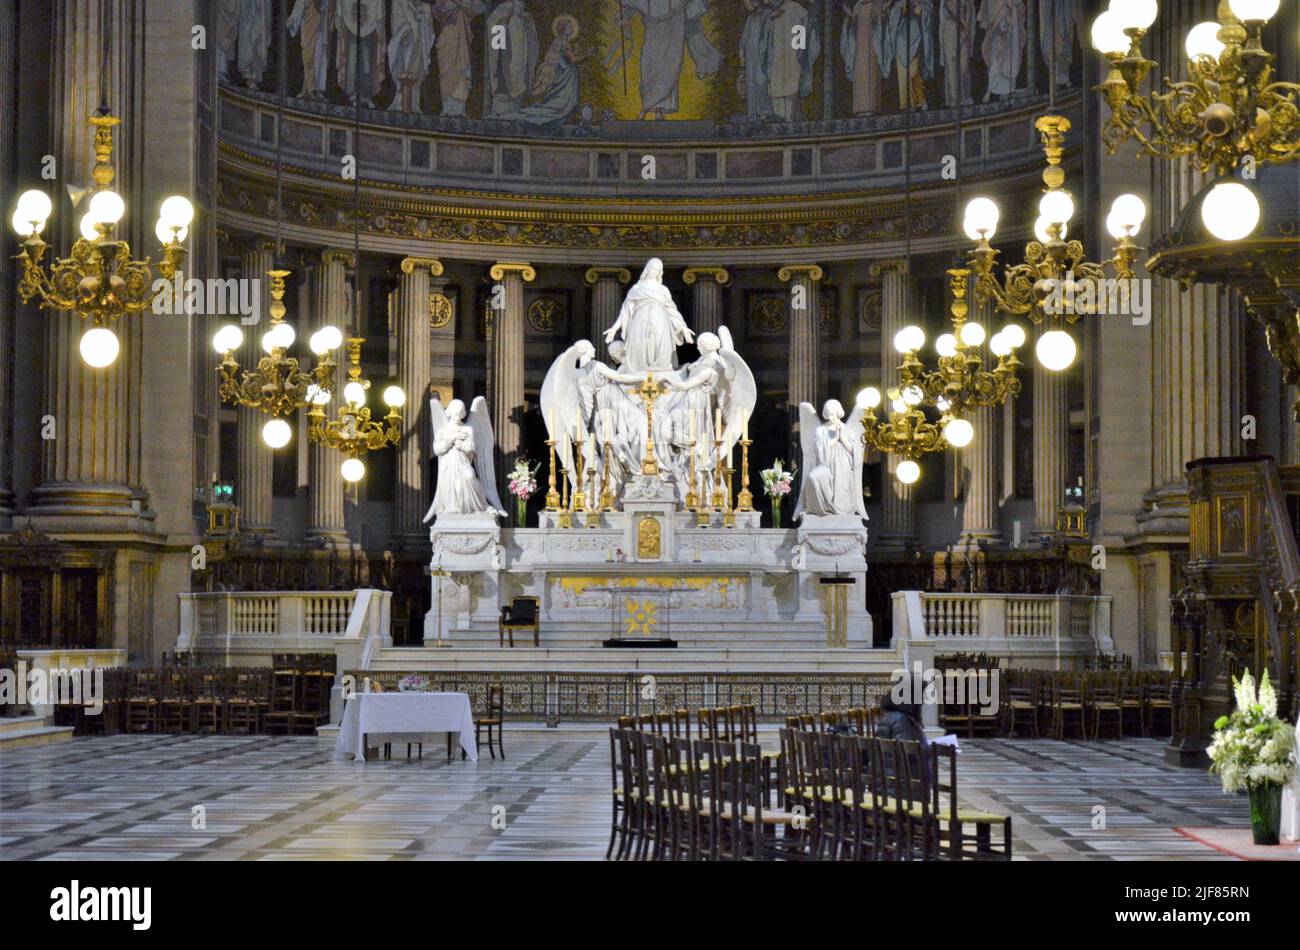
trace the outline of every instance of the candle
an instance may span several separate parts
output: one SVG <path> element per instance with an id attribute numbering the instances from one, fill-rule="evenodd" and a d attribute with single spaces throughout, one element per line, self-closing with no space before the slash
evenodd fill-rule
<path id="1" fill-rule="evenodd" d="M 721 409 L 719 408 L 715 410 L 715 439 L 720 438 L 722 429 L 722 416 Z"/>
<path id="2" fill-rule="evenodd" d="M 728 469 L 732 468 L 733 447 L 728 445 L 727 456 L 727 460 L 726 464 Z"/>
<path id="3" fill-rule="evenodd" d="M 612 441 L 612 432 L 611 417 L 609 412 L 607 409 L 604 415 L 604 419 L 605 441 L 608 443 Z"/>
<path id="4" fill-rule="evenodd" d="M 744 417 L 742 439 L 749 442 L 749 430 L 748 426 L 749 422 L 749 415 L 747 412 Z"/>
<path id="5" fill-rule="evenodd" d="M 690 417 L 690 441 L 693 445 L 697 440 L 698 410 L 693 408 Z"/>
<path id="6" fill-rule="evenodd" d="M 548 428 L 552 439 L 555 439 L 556 435 L 555 407 L 551 407 L 549 415 Z"/>

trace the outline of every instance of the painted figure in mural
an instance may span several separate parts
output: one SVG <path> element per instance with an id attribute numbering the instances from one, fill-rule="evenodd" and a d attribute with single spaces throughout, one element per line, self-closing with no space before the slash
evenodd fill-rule
<path id="1" fill-rule="evenodd" d="M 473 19 L 484 14 L 486 8 L 482 0 L 437 0 L 434 11 L 443 26 L 436 42 L 439 78 L 442 98 L 442 116 L 463 116 L 472 87 L 472 54 L 471 47 Z"/>
<path id="2" fill-rule="evenodd" d="M 578 110 L 580 102 L 580 82 L 578 64 L 595 51 L 580 52 L 574 42 L 580 31 L 578 21 L 571 14 L 562 14 L 553 20 L 552 29 L 554 36 L 546 55 L 534 76 L 531 92 L 537 101 L 519 111 L 517 119 L 543 127 L 551 127 L 562 124 Z"/>
<path id="3" fill-rule="evenodd" d="M 885 0 L 857 0 L 853 3 L 845 5 L 840 37 L 840 52 L 852 91 L 852 111 L 854 115 L 870 115 L 880 111 L 881 105 L 882 65 L 880 61 L 881 35 L 884 29 Z"/>
<path id="4" fill-rule="evenodd" d="M 432 6 L 425 0 L 392 0 L 388 54 L 389 70 L 396 87 L 389 109 L 413 112 L 421 111 L 420 88 L 429 72 L 435 35 Z"/>
<path id="5" fill-rule="evenodd" d="M 287 22 L 288 35 L 298 37 L 303 61 L 303 84 L 299 94 L 301 98 L 324 99 L 328 82 L 330 21 L 333 14 L 333 0 L 296 0 Z"/>
<path id="6" fill-rule="evenodd" d="M 722 55 L 703 33 L 700 20 L 708 11 L 706 0 L 621 0 L 619 24 L 621 33 L 639 14 L 643 28 L 643 40 L 640 52 L 640 91 L 641 108 L 638 118 L 644 118 L 652 113 L 661 119 L 680 110 L 679 79 L 685 55 L 689 51 L 698 78 L 705 79 L 715 74 L 722 64 Z M 612 73 L 622 63 L 616 57 L 608 66 Z"/>
<path id="7" fill-rule="evenodd" d="M 383 83 L 385 35 L 385 0 L 336 0 L 335 14 L 336 36 L 336 66 L 339 85 L 353 102 L 373 108 L 375 95 Z"/>
<path id="8" fill-rule="evenodd" d="M 273 37 L 272 26 L 272 0 L 241 0 L 240 7 L 238 37 L 238 71 L 245 85 L 250 88 L 255 88 L 260 84 L 267 67 L 269 52 Z"/>
<path id="9" fill-rule="evenodd" d="M 770 94 L 775 113 L 785 122 L 803 118 L 799 109 L 799 100 L 812 92 L 813 67 L 820 54 L 820 35 L 815 23 L 809 15 L 808 9 L 794 0 L 782 0 L 774 9 L 768 73 L 770 82 Z"/>
<path id="10" fill-rule="evenodd" d="M 230 66 L 236 63 L 239 31 L 240 0 L 216 0 L 215 8 L 214 43 L 217 59 L 217 75 L 220 80 L 227 80 Z"/>
<path id="11" fill-rule="evenodd" d="M 1038 0 L 1039 34 L 1042 55 L 1057 86 L 1069 85 L 1073 54 L 1074 41 L 1080 18 L 1080 0 Z"/>
<path id="12" fill-rule="evenodd" d="M 900 109 L 907 109 L 910 100 L 912 108 L 924 110 L 927 106 L 925 92 L 925 81 L 933 77 L 935 64 L 932 24 L 935 0 L 892 0 L 886 12 L 879 51 L 883 77 L 887 79 L 893 70 L 897 71 Z"/>
<path id="13" fill-rule="evenodd" d="M 824 403 L 820 425 L 814 405 L 806 402 L 800 404 L 800 429 L 803 454 L 804 477 L 794 515 L 797 521 L 805 515 L 866 517 L 862 484 L 862 469 L 864 457 L 863 428 L 859 414 L 846 423 L 842 404 L 837 400 L 831 399 Z"/>
<path id="14" fill-rule="evenodd" d="M 741 36 L 739 49 L 741 68 L 739 72 L 738 91 L 746 105 L 746 116 L 753 119 L 766 119 L 775 115 L 769 88 L 768 66 L 773 38 L 774 0 L 745 0 L 745 7 L 748 12 Z"/>
<path id="15" fill-rule="evenodd" d="M 971 88 L 970 64 L 973 51 L 976 26 L 975 0 L 940 0 L 939 17 L 940 62 L 944 70 L 944 104 L 948 106 L 968 105 L 973 102 Z"/>
<path id="16" fill-rule="evenodd" d="M 1026 43 L 1026 9 L 1024 0 L 984 0 L 979 13 L 978 25 L 986 30 L 981 49 L 987 67 L 988 87 L 984 97 L 985 103 L 995 95 L 1003 99 L 1015 94 Z"/>
<path id="17" fill-rule="evenodd" d="M 531 87 L 539 56 L 539 39 L 533 16 L 527 12 L 524 0 L 505 0 L 491 13 L 486 22 L 488 88 L 490 99 L 488 115 L 498 117 L 510 117 L 519 111 Z"/>
<path id="18" fill-rule="evenodd" d="M 662 282 L 663 264 L 658 258 L 651 258 L 645 266 L 639 280 L 628 292 L 615 323 L 604 335 L 607 346 L 621 335 L 627 346 L 626 370 L 635 373 L 671 371 L 677 367 L 676 346 L 693 341 L 694 337 L 677 308 L 668 289 Z"/>

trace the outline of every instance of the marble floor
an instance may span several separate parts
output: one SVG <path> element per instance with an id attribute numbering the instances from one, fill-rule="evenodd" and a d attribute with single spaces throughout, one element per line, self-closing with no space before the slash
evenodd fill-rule
<path id="1" fill-rule="evenodd" d="M 519 729 L 507 731 L 509 761 L 447 762 L 443 751 L 426 747 L 423 761 L 405 761 L 405 746 L 395 747 L 392 761 L 341 763 L 331 762 L 332 742 L 326 739 L 273 737 L 129 736 L 81 738 L 60 745 L 0 752 L 0 859 L 309 860 L 313 859 L 410 860 L 602 859 L 608 835 L 609 777 L 607 734 L 597 730 Z M 1164 766 L 1160 740 L 1117 741 L 975 740 L 963 743 L 959 797 L 972 806 L 1013 814 L 1015 857 L 1030 860 L 1100 860 L 1165 859 L 1232 860 L 1228 856 L 1175 832 L 1177 826 L 1248 825 L 1246 802 L 1222 794 L 1215 779 L 1199 771 Z"/>

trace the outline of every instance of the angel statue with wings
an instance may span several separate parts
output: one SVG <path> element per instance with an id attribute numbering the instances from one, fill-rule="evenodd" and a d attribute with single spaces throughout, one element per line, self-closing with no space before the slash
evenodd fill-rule
<path id="1" fill-rule="evenodd" d="M 752 415 L 757 399 L 757 390 L 752 371 L 736 351 L 728 328 L 722 325 L 716 335 L 709 332 L 701 333 L 697 341 L 701 357 L 665 378 L 671 393 L 656 420 L 656 446 L 661 462 L 672 470 L 679 485 L 685 486 L 689 476 L 689 445 L 695 441 L 697 479 L 700 472 L 713 472 L 716 463 L 715 442 L 721 441 L 723 452 L 729 454 L 741 436 L 746 420 Z M 716 423 L 720 417 L 723 431 L 717 432 Z"/>
<path id="2" fill-rule="evenodd" d="M 844 409 L 838 400 L 830 399 L 824 404 L 820 426 L 814 405 L 806 402 L 800 404 L 800 430 L 803 454 L 803 479 L 794 515 L 796 521 L 805 515 L 866 517 L 862 483 L 864 451 L 862 422 L 856 418 L 846 422 Z"/>
<path id="3" fill-rule="evenodd" d="M 481 395 L 473 400 L 467 423 L 465 405 L 461 399 L 453 399 L 444 410 L 440 399 L 436 396 L 430 400 L 434 434 L 434 452 L 438 459 L 437 487 L 431 507 L 424 519 L 426 523 L 440 514 L 454 515 L 488 513 L 505 518 L 505 513 L 496 488 L 493 460 L 494 437 L 485 399 Z"/>
<path id="4" fill-rule="evenodd" d="M 638 386 L 645 378 L 645 373 L 628 373 L 595 359 L 596 352 L 592 343 L 584 338 L 570 347 L 553 363 L 543 383 L 540 399 L 542 414 L 573 488 L 577 486 L 573 442 L 581 438 L 584 443 L 585 465 L 604 473 L 605 444 L 610 446 L 610 477 L 612 485 L 621 485 L 628 475 L 640 469 L 646 424 L 643 409 L 621 386 Z M 620 362 L 624 352 L 623 344 L 616 341 L 610 345 L 611 357 Z M 594 458 L 592 452 L 592 439 L 596 442 Z"/>

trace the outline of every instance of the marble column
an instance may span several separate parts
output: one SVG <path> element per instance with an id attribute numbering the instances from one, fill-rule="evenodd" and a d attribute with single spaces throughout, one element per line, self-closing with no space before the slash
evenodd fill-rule
<path id="1" fill-rule="evenodd" d="M 274 535 L 272 496 L 273 451 L 263 442 L 262 429 L 273 416 L 258 409 L 239 406 L 237 414 L 238 422 L 237 467 L 235 494 L 240 513 L 241 530 L 249 534 Z M 268 271 L 274 268 L 274 246 L 272 242 L 256 241 L 246 247 L 242 257 L 242 279 L 256 281 L 260 289 L 260 313 L 268 314 L 270 304 Z M 262 355 L 261 339 L 269 324 L 264 321 L 256 325 L 244 327 L 244 341 L 237 355 L 242 371 L 255 370 Z M 292 316 L 287 316 L 288 322 L 293 323 Z"/>
<path id="2" fill-rule="evenodd" d="M 443 275 L 443 264 L 437 259 L 408 257 L 401 261 L 397 297 L 396 332 L 398 341 L 397 380 L 407 399 L 403 414 L 403 435 L 398 450 L 394 536 L 405 549 L 421 549 L 428 545 L 428 531 L 421 522 L 428 508 L 425 487 L 431 444 L 431 435 L 427 404 L 431 373 L 430 301 L 431 278 Z"/>
<path id="3" fill-rule="evenodd" d="M 1057 513 L 1064 503 L 1068 474 L 1068 432 L 1069 426 L 1068 379 L 1073 368 L 1058 372 L 1045 369 L 1036 358 L 1033 365 L 1033 471 L 1035 520 L 1034 533 L 1038 535 L 1054 535 L 1057 530 Z M 1035 327 L 1033 337 L 1035 342 L 1054 327 L 1046 322 Z M 1066 329 L 1078 340 L 1081 326 Z"/>
<path id="4" fill-rule="evenodd" d="M 141 315 L 116 318 L 109 327 L 119 340 L 120 352 L 114 364 L 102 369 L 91 368 L 80 358 L 79 341 L 91 324 L 76 313 L 44 310 L 45 346 L 45 397 L 41 412 L 42 483 L 32 491 L 27 509 L 40 530 L 94 526 L 94 519 L 111 519 L 99 525 L 127 527 L 119 519 L 135 519 L 148 510 L 148 496 L 140 484 L 140 435 Z M 65 0 L 51 13 L 54 42 L 53 84 L 48 91 L 50 107 L 50 150 L 63 174 L 58 182 L 44 182 L 56 210 L 42 237 L 52 246 L 50 257 L 66 254 L 78 236 L 76 215 L 60 211 L 62 180 L 89 181 L 94 159 L 93 130 L 87 119 L 99 104 L 100 4 L 91 0 Z M 112 164 L 117 173 L 110 186 L 130 202 L 140 181 L 127 157 L 132 154 L 130 128 L 126 124 L 115 126 Z M 127 55 L 110 64 L 109 103 L 115 116 L 125 115 Z M 108 10 L 115 23 L 127 23 L 131 16 L 116 3 Z M 129 215 L 115 230 L 117 237 L 132 238 Z M 126 44 L 126 29 L 112 32 L 120 51 Z"/>
<path id="5" fill-rule="evenodd" d="M 10 262 L 0 268 L 0 531 L 9 526 L 14 504 L 12 489 L 13 452 L 10 439 L 12 403 L 9 393 L 11 386 L 16 295 L 12 276 L 14 269 Z M 0 113 L 12 116 L 17 114 L 14 77 L 16 49 L 15 14 L 14 4 L 0 4 Z M 0 207 L 10 214 L 18 195 L 12 185 L 16 178 L 14 171 L 14 135 L 0 136 Z"/>
<path id="6" fill-rule="evenodd" d="M 696 335 L 705 332 L 716 333 L 722 322 L 724 311 L 723 293 L 722 289 L 729 281 L 730 277 L 728 271 L 720 267 L 691 267 L 683 272 L 683 280 L 689 286 L 693 287 L 693 315 L 692 328 Z"/>
<path id="7" fill-rule="evenodd" d="M 895 350 L 893 340 L 899 330 L 915 321 L 916 287 L 905 260 L 888 260 L 873 264 L 869 272 L 882 280 L 881 327 L 881 391 L 886 394 L 890 388 L 898 386 L 901 355 Z M 880 547 L 907 547 L 916 537 L 914 496 L 914 486 L 902 485 L 894 475 L 901 457 L 887 453 L 884 458 L 885 464 L 881 503 L 882 524 L 878 538 Z M 884 395 L 884 411 L 888 412 L 889 396 Z"/>
<path id="8" fill-rule="evenodd" d="M 611 267 L 591 267 L 585 273 L 584 282 L 592 288 L 590 319 L 590 339 L 600 353 L 604 346 L 604 334 L 616 321 L 623 298 L 623 287 L 631 281 L 631 273 L 627 268 Z"/>
<path id="9" fill-rule="evenodd" d="M 777 279 L 789 285 L 790 292 L 789 323 L 788 400 L 796 419 L 799 404 L 806 401 L 817 406 L 820 389 L 818 381 L 822 369 L 819 353 L 820 327 L 819 282 L 824 275 L 821 266 L 814 264 L 794 264 L 781 267 Z"/>
<path id="10" fill-rule="evenodd" d="M 497 443 L 496 474 L 502 496 L 509 471 L 513 468 L 519 449 L 521 433 L 520 419 L 524 400 L 524 284 L 537 278 L 535 270 L 530 264 L 519 262 L 498 262 L 490 268 L 490 277 L 500 285 L 500 292 L 493 288 L 492 299 L 500 303 L 494 312 L 492 345 L 493 365 L 491 385 L 491 417 Z"/>
<path id="11" fill-rule="evenodd" d="M 334 372 L 334 395 L 326 409 L 330 418 L 337 418 L 338 408 L 348 376 L 348 337 L 357 335 L 357 315 L 353 313 L 351 289 L 348 285 L 348 269 L 356 269 L 356 257 L 351 251 L 328 248 L 321 252 L 320 261 L 312 270 L 312 321 L 314 327 L 336 326 L 343 332 L 343 343 L 333 355 L 338 366 Z M 344 456 L 339 450 L 313 442 L 307 451 L 307 493 L 310 504 L 306 534 L 310 540 L 331 545 L 348 545 L 348 533 L 343 517 L 343 475 L 338 471 Z"/>
<path id="12" fill-rule="evenodd" d="M 1002 543 L 999 516 L 999 472 L 1001 461 L 999 433 L 1003 412 L 1001 406 L 976 408 L 968 418 L 974 428 L 974 439 L 966 448 L 954 451 L 958 460 L 965 468 L 964 502 L 960 543 L 970 547 Z M 981 306 L 976 302 L 972 285 L 969 295 L 971 319 L 981 324 L 992 336 L 998 316 L 989 304 Z M 996 364 L 996 357 L 985 347 L 986 360 L 985 369 L 991 371 Z"/>

